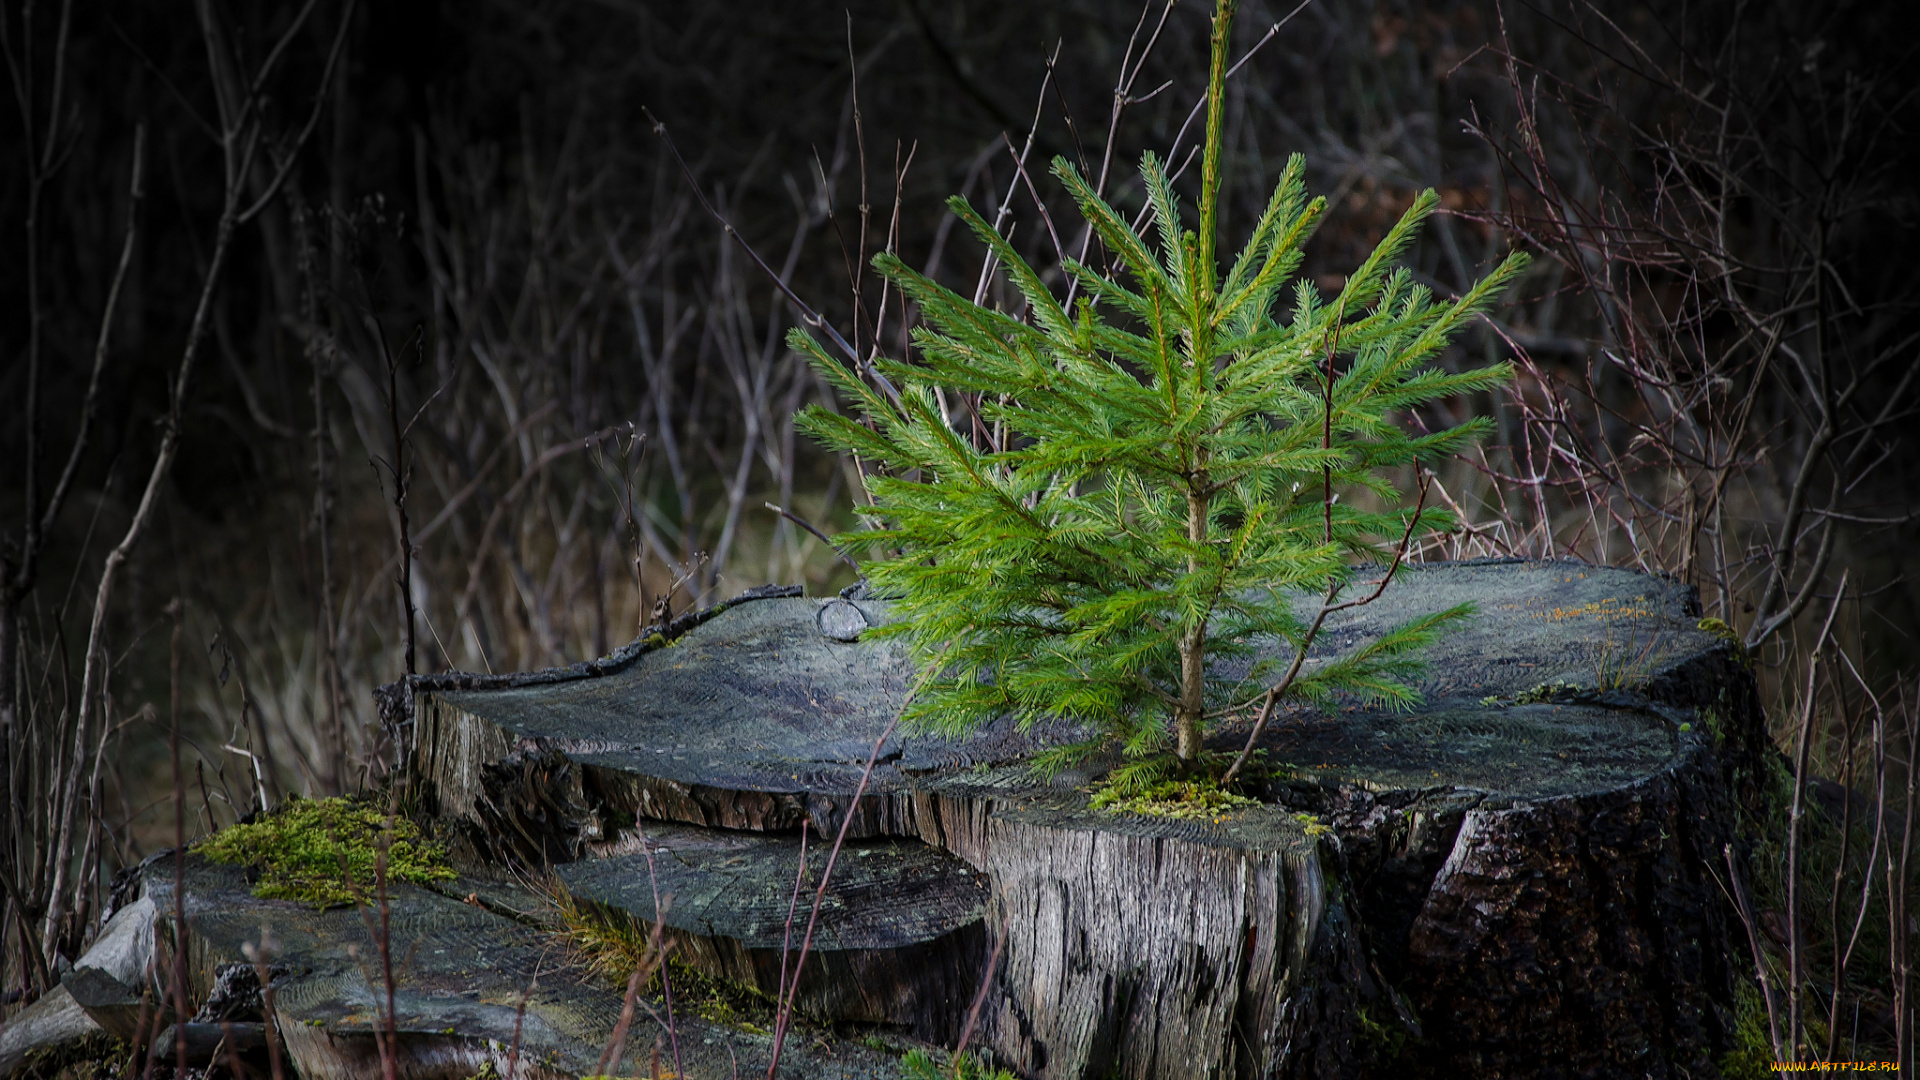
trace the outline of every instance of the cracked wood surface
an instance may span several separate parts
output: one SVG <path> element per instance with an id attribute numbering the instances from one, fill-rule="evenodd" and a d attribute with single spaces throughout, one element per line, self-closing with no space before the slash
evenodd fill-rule
<path id="1" fill-rule="evenodd" d="M 896 711 L 915 673 L 903 649 L 864 634 L 888 618 L 884 602 L 780 596 L 738 603 L 585 678 L 543 678 L 499 689 L 417 686 L 415 789 L 442 818 L 474 837 L 474 855 L 567 862 L 561 876 L 644 919 L 651 899 L 611 887 L 594 854 L 618 850 L 634 823 L 765 834 L 757 881 L 700 894 L 702 869 L 679 864 L 710 969 L 759 985 L 768 896 L 790 894 L 801 823 L 829 836 L 850 812 L 852 838 L 945 850 L 986 883 L 981 934 L 949 934 L 957 957 L 1005 935 L 982 1026 L 998 1061 L 1034 1077 L 1314 1076 L 1474 1070 L 1488 1076 L 1701 1075 L 1730 1036 L 1733 973 L 1721 961 L 1728 916 L 1700 859 L 1731 839 L 1732 803 L 1748 795 L 1765 743 L 1750 677 L 1728 643 L 1697 627 L 1691 592 L 1665 578 L 1574 563 L 1498 562 L 1407 567 L 1376 604 L 1336 616 L 1311 661 L 1351 647 L 1413 615 L 1472 600 L 1479 614 L 1429 652 L 1423 705 L 1402 715 L 1352 706 L 1282 715 L 1265 738 L 1268 805 L 1205 822 L 1171 821 L 1089 811 L 1083 787 L 1102 763 L 1041 782 L 1020 761 L 1062 731 L 1023 734 L 1001 724 L 961 740 L 904 733 L 891 742 L 859 807 L 850 798 L 873 739 Z M 923 1031 L 950 1030 L 961 994 L 912 991 L 928 965 L 891 967 L 904 982 L 813 999 L 823 1014 L 875 1015 L 863 1002 L 892 1001 L 887 1019 Z M 914 925 L 927 898 L 904 890 L 886 916 Z M 1226 723 L 1209 740 L 1223 751 L 1245 737 Z"/>

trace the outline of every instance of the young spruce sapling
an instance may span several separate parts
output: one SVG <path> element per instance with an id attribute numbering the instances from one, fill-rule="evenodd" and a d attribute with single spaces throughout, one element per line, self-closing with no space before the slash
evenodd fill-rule
<path id="1" fill-rule="evenodd" d="M 1510 374 L 1505 364 L 1452 373 L 1432 364 L 1451 337 L 1527 265 L 1517 252 L 1455 301 L 1440 302 L 1395 264 L 1438 201 L 1424 191 L 1332 299 L 1293 276 L 1326 202 L 1305 197 L 1302 158 L 1293 156 L 1244 247 L 1223 274 L 1215 254 L 1224 161 L 1221 144 L 1231 0 L 1221 0 L 1214 22 L 1197 227 L 1190 227 L 1162 162 L 1148 153 L 1140 168 L 1157 248 L 1061 157 L 1052 168 L 1111 257 L 1115 272 L 1067 259 L 1079 296 L 1070 308 L 963 197 L 948 203 L 986 246 L 1026 305 L 1015 314 L 980 306 L 882 253 L 873 262 L 920 310 L 916 360 L 875 358 L 873 384 L 834 360 L 801 329 L 790 340 L 857 410 L 853 416 L 810 407 L 799 421 L 819 441 L 873 465 L 866 528 L 842 539 L 873 554 L 865 569 L 873 588 L 896 597 L 900 620 L 880 632 L 906 635 L 929 674 L 904 719 L 955 733 L 1001 716 L 1073 720 L 1091 737 L 1042 756 L 1043 769 L 1117 742 L 1129 760 L 1111 782 L 1136 790 L 1168 776 L 1216 772 L 1202 742 L 1209 722 L 1255 715 L 1256 738 L 1279 700 L 1352 698 L 1410 706 L 1420 653 L 1466 606 L 1413 619 L 1324 663 L 1299 664 L 1328 614 L 1377 597 L 1389 578 L 1355 565 L 1400 560 L 1416 530 L 1450 527 L 1443 511 L 1408 509 L 1391 476 L 1456 453 L 1485 432 L 1486 418 L 1416 435 L 1401 420 L 1423 402 L 1500 386 Z M 1384 510 L 1340 495 L 1364 488 Z M 1221 779 L 1230 784 L 1247 760 L 1243 751 Z"/>

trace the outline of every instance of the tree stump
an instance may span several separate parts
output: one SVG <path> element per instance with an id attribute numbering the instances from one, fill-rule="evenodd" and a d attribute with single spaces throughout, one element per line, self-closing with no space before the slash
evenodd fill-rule
<path id="1" fill-rule="evenodd" d="M 173 941 L 175 912 L 183 913 L 188 933 L 188 993 L 195 1004 L 218 998 L 221 984 L 249 971 L 264 939 L 272 958 L 268 981 L 275 991 L 270 1015 L 261 996 L 250 1014 L 188 1024 L 191 1056 L 197 1035 L 214 1061 L 226 1064 L 226 1046 L 209 1053 L 219 1039 L 259 1034 L 272 1022 L 284 1062 L 303 1080 L 360 1080 L 383 1075 L 381 1043 L 388 1040 L 400 1080 L 466 1080 L 477 1075 L 546 1080 L 607 1073 L 647 1075 L 657 1048 L 663 1073 L 671 1073 L 677 1056 L 689 1080 L 767 1075 L 772 1041 L 766 1034 L 729 1028 L 680 1010 L 669 1031 L 647 1013 L 667 1009 L 657 996 L 643 1002 L 625 1038 L 623 1064 L 605 1064 L 625 1002 L 621 992 L 587 973 L 548 932 L 470 895 L 465 899 L 397 882 L 367 906 L 315 910 L 302 904 L 253 897 L 244 870 L 188 856 L 184 869 L 184 903 L 175 888 L 172 859 L 166 855 L 142 867 L 131 887 L 142 896 L 147 930 Z M 781 1080 L 887 1080 L 898 1075 L 897 1056 L 850 1044 L 798 1037 L 786 1044 Z M 146 975 L 148 1000 L 164 1000 L 171 971 L 165 964 Z M 266 1076 L 270 1068 L 263 1058 L 247 1060 L 252 1076 Z M 486 885 L 465 879 L 451 884 L 454 891 Z M 172 1061 L 171 1041 L 164 1043 L 161 1061 Z"/>
<path id="2" fill-rule="evenodd" d="M 1282 715 L 1265 735 L 1265 805 L 1198 822 L 1092 811 L 1084 788 L 1099 766 L 1038 781 L 1023 762 L 1063 732 L 994 725 L 963 739 L 902 732 L 889 739 L 860 802 L 852 798 L 875 739 L 897 712 L 915 673 L 902 647 L 865 634 L 888 618 L 886 603 L 855 595 L 819 600 L 770 589 L 680 622 L 606 660 L 528 676 L 431 676 L 413 682 L 412 793 L 473 859 L 552 863 L 578 897 L 664 923 L 709 973 L 764 988 L 775 972 L 803 825 L 816 855 L 845 821 L 850 838 L 803 986 L 803 1007 L 819 1018 L 882 1021 L 941 1039 L 956 1033 L 982 979 L 988 987 L 976 1034 L 996 1061 L 1033 1078 L 1438 1075 L 1702 1077 L 1729 1042 L 1739 957 L 1715 868 L 1767 748 L 1751 679 L 1730 642 L 1700 627 L 1693 593 L 1664 578 L 1576 563 L 1506 561 L 1405 567 L 1378 602 L 1332 620 L 1310 664 L 1420 613 L 1474 600 L 1479 614 L 1429 653 L 1423 705 L 1402 715 L 1352 706 Z M 634 860 L 651 843 L 665 915 Z M 1210 747 L 1229 752 L 1247 735 L 1228 726 L 1211 734 Z"/>

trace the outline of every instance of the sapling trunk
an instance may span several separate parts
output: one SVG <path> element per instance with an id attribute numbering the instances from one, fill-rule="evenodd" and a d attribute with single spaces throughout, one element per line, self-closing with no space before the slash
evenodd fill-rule
<path id="1" fill-rule="evenodd" d="M 1219 0 L 1211 31 L 1211 57 L 1208 86 L 1207 121 L 1202 166 L 1201 220 L 1196 244 L 1187 249 L 1194 263 L 1189 271 L 1195 286 L 1190 364 L 1195 389 L 1205 394 L 1213 358 L 1216 239 L 1221 166 L 1220 151 L 1224 112 L 1224 78 L 1235 0 Z M 1205 659 L 1209 613 L 1204 610 L 1180 639 L 1181 683 L 1177 716 L 1177 756 L 1182 773 L 1192 774 L 1201 754 L 1205 708 Z M 1188 538 L 1192 547 L 1188 559 L 1188 577 L 1195 578 L 1203 571 L 1202 548 L 1209 538 L 1208 452 L 1204 443 L 1193 448 L 1193 471 L 1187 476 Z"/>
<path id="2" fill-rule="evenodd" d="M 1183 773 L 1192 771 L 1201 751 L 1204 716 L 1204 690 L 1207 619 L 1203 616 L 1182 635 L 1179 647 L 1181 666 L 1181 693 L 1176 715 L 1177 753 Z M 1202 481 L 1196 480 L 1188 493 L 1188 538 L 1195 548 L 1188 556 L 1188 573 L 1196 576 L 1201 570 L 1200 545 L 1207 540 L 1208 497 L 1197 488 Z"/>

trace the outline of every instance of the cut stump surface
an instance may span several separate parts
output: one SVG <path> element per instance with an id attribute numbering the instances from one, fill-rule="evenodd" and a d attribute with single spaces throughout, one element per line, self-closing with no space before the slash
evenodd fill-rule
<path id="1" fill-rule="evenodd" d="M 803 984 L 804 1007 L 822 1017 L 886 1021 L 924 1033 L 953 1033 L 991 956 L 998 954 L 978 1032 L 998 1062 L 1033 1077 L 1337 1076 L 1470 1069 L 1483 1076 L 1707 1075 L 1730 1038 L 1734 974 L 1724 901 L 1711 876 L 1766 746 L 1751 681 L 1732 644 L 1700 628 L 1691 591 L 1659 577 L 1568 562 L 1496 562 L 1406 567 L 1377 603 L 1336 617 L 1307 662 L 1333 656 L 1416 615 L 1472 601 L 1479 612 L 1429 652 L 1423 704 L 1403 715 L 1356 707 L 1282 714 L 1265 737 L 1266 805 L 1196 822 L 1091 811 L 1084 788 L 1097 768 L 1038 781 L 1022 762 L 1065 733 L 994 725 L 964 739 L 903 732 L 889 740 L 859 805 L 851 799 L 875 739 L 897 712 L 916 673 L 903 646 L 870 634 L 889 617 L 885 602 L 764 590 L 600 662 L 520 677 L 434 676 L 415 681 L 413 792 L 478 858 L 553 862 L 576 895 L 649 921 L 656 916 L 634 838 L 636 820 L 654 841 L 667 925 L 713 974 L 764 988 L 777 965 L 803 822 L 817 853 L 845 821 L 849 837 L 815 944 L 825 979 Z M 1246 732 L 1228 723 L 1211 734 L 1212 749 L 1233 751 Z"/>

